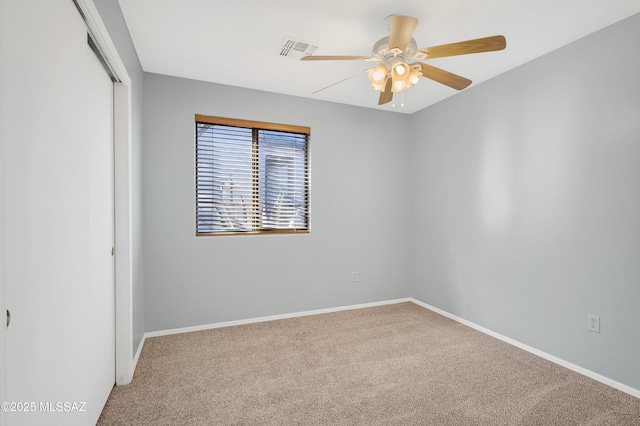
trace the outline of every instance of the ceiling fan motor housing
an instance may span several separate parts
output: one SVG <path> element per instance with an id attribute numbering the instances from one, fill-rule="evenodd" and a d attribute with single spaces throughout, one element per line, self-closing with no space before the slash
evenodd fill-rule
<path id="1" fill-rule="evenodd" d="M 389 49 L 389 36 L 382 38 L 375 43 L 372 50 L 372 56 L 377 58 L 381 61 L 384 61 L 390 57 L 398 58 L 404 62 L 413 57 L 418 50 L 416 40 L 411 38 L 407 45 L 407 48 L 403 51 L 396 49 Z"/>
<path id="2" fill-rule="evenodd" d="M 408 64 L 409 59 L 413 59 L 418 49 L 415 39 L 411 38 L 407 45 L 407 48 L 403 51 L 399 49 L 389 49 L 389 37 L 383 37 L 374 44 L 372 51 L 372 55 L 380 64 L 371 70 L 370 75 L 370 80 L 373 87 L 377 90 L 384 91 L 385 85 L 387 79 L 392 79 L 393 83 L 391 89 L 394 92 L 402 91 L 417 83 L 418 79 L 422 74 L 420 67 Z M 380 78 L 381 71 L 385 73 L 384 78 Z"/>

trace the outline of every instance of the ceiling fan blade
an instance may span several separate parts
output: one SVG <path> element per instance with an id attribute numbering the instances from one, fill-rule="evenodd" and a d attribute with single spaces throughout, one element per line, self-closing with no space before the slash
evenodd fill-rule
<path id="1" fill-rule="evenodd" d="M 385 85 L 385 89 L 380 95 L 378 105 L 382 105 L 387 103 L 391 101 L 393 98 L 392 86 L 392 82 L 391 78 L 388 78 Z"/>
<path id="2" fill-rule="evenodd" d="M 453 56 L 502 50 L 506 47 L 506 40 L 504 36 L 500 35 L 471 40 L 425 48 L 417 51 L 427 54 L 427 59 Z"/>
<path id="3" fill-rule="evenodd" d="M 371 68 L 367 69 L 352 75 L 348 77 L 336 82 L 329 85 L 313 92 L 312 94 L 315 94 L 319 92 L 334 86 L 350 79 L 361 74 L 368 72 Z"/>
<path id="4" fill-rule="evenodd" d="M 407 48 L 407 46 L 413 35 L 415 29 L 418 23 L 418 19 L 414 17 L 396 15 L 392 15 L 390 21 L 389 50 L 397 48 L 403 51 Z"/>
<path id="5" fill-rule="evenodd" d="M 457 90 L 461 90 L 469 86 L 473 82 L 465 78 L 444 70 L 422 63 L 417 63 L 421 68 L 422 76 L 448 86 Z"/>
<path id="6" fill-rule="evenodd" d="M 374 60 L 375 58 L 368 56 L 325 56 L 308 55 L 299 59 L 302 61 L 313 61 L 334 60 Z"/>

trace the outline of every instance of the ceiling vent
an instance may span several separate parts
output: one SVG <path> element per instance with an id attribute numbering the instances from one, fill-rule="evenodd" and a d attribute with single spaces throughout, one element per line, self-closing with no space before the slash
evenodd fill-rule
<path id="1" fill-rule="evenodd" d="M 285 57 L 297 60 L 305 56 L 311 55 L 317 48 L 317 46 L 311 43 L 286 37 L 285 37 L 282 42 L 278 50 L 278 56 Z"/>

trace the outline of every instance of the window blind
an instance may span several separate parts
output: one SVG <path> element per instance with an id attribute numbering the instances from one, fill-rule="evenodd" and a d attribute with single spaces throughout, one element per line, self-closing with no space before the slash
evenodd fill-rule
<path id="1" fill-rule="evenodd" d="M 309 232 L 309 128 L 303 127 L 201 116 L 196 116 L 196 235 L 274 232 Z"/>

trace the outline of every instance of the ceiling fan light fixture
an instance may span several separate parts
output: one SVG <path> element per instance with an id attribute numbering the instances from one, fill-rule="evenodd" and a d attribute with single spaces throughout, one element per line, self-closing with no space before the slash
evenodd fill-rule
<path id="1" fill-rule="evenodd" d="M 410 71 L 409 78 L 409 82 L 413 85 L 417 84 L 422 76 L 422 72 L 417 68 L 413 66 L 412 66 Z"/>
<path id="2" fill-rule="evenodd" d="M 369 71 L 369 77 L 371 85 L 377 90 L 384 91 L 385 86 L 388 74 L 388 67 L 384 64 L 380 64 Z"/>
<path id="3" fill-rule="evenodd" d="M 406 71 L 405 65 L 407 65 L 403 63 L 400 63 L 394 67 L 395 72 L 400 76 L 404 75 Z"/>
<path id="4" fill-rule="evenodd" d="M 407 64 L 403 62 L 399 62 L 394 65 L 391 74 L 393 83 L 392 88 L 392 92 L 399 92 L 404 90 L 410 87 L 414 84 L 411 80 L 411 68 Z"/>

